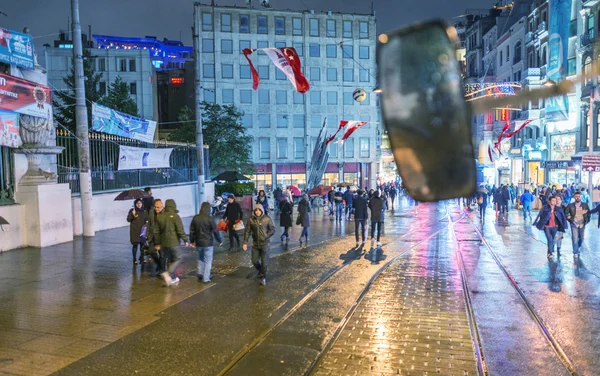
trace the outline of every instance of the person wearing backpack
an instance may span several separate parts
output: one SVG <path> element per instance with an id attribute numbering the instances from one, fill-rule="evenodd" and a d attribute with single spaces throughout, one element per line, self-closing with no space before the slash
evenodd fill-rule
<path id="1" fill-rule="evenodd" d="M 524 220 L 526 220 L 528 215 L 531 222 L 532 219 L 532 214 L 531 216 L 532 209 L 532 205 L 535 199 L 533 195 L 530 193 L 529 189 L 525 189 L 525 191 L 521 196 L 519 200 L 519 201 L 522 206 Z"/>
<path id="2" fill-rule="evenodd" d="M 130 241 L 132 245 L 132 250 L 133 264 L 135 265 L 144 263 L 144 252 L 142 247 L 146 240 L 146 228 L 145 228 L 148 218 L 148 213 L 144 208 L 142 199 L 136 199 L 134 202 L 134 207 L 130 209 L 127 216 L 127 220 L 130 224 Z M 137 256 L 138 247 L 140 251 L 139 261 L 136 256 Z"/>
<path id="3" fill-rule="evenodd" d="M 210 283 L 214 247 L 213 244 L 213 236 L 221 247 L 222 239 L 213 219 L 210 215 L 210 204 L 203 201 L 199 214 L 193 217 L 190 227 L 190 240 L 192 247 L 196 247 L 198 252 L 198 267 L 197 274 L 198 282 Z"/>
<path id="4" fill-rule="evenodd" d="M 477 192 L 477 202 L 479 210 L 480 217 L 482 220 L 484 219 L 488 201 L 488 191 L 484 188 L 482 186 L 481 191 Z"/>

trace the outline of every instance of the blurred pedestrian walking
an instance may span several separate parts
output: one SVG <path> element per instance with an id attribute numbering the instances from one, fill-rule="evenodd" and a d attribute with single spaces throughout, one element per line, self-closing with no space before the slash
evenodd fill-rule
<path id="1" fill-rule="evenodd" d="M 567 219 L 564 212 L 560 209 L 556 209 L 556 199 L 553 195 L 548 198 L 548 204 L 543 207 L 533 224 L 540 230 L 544 231 L 547 241 L 547 256 L 550 260 L 553 256 L 555 245 L 555 239 L 559 226 L 567 229 Z"/>
<path id="2" fill-rule="evenodd" d="M 175 274 L 177 268 L 182 261 L 181 248 L 181 240 L 188 246 L 188 238 L 184 230 L 183 224 L 178 212 L 175 201 L 172 198 L 165 201 L 165 208 L 163 213 L 156 217 L 156 222 L 154 228 L 154 239 L 155 249 L 160 251 L 163 265 L 169 267 L 161 274 L 167 286 L 175 285 L 179 282 L 179 278 Z"/>
<path id="3" fill-rule="evenodd" d="M 293 203 L 289 202 L 288 198 L 284 196 L 281 201 L 279 209 L 280 211 L 280 225 L 284 230 L 281 236 L 281 242 L 289 242 L 290 239 L 289 234 L 289 230 L 292 226 L 293 222 L 292 218 L 293 216 Z"/>
<path id="4" fill-rule="evenodd" d="M 359 240 L 359 226 L 361 230 L 360 233 L 362 240 L 362 244 L 364 245 L 366 241 L 365 228 L 366 222 L 368 219 L 368 204 L 366 199 L 364 196 L 364 191 L 358 189 L 358 196 L 354 199 L 353 203 L 355 226 L 355 231 L 356 245 L 357 249 L 360 245 Z"/>
<path id="5" fill-rule="evenodd" d="M 574 197 L 574 202 L 569 204 L 566 209 L 565 212 L 567 220 L 571 223 L 571 231 L 574 257 L 578 257 L 580 248 L 583 244 L 584 238 L 585 227 L 590 221 L 591 215 L 589 205 L 583 201 L 582 194 L 579 192 L 575 192 Z"/>
<path id="6" fill-rule="evenodd" d="M 266 276 L 269 259 L 269 253 L 270 249 L 269 245 L 269 241 L 275 232 L 275 227 L 270 217 L 265 212 L 260 204 L 256 204 L 253 212 L 253 216 L 249 219 L 245 229 L 243 245 L 243 249 L 245 252 L 248 248 L 248 241 L 251 235 L 252 237 L 252 263 L 258 271 L 258 279 L 262 285 L 266 285 Z"/>
<path id="7" fill-rule="evenodd" d="M 305 243 L 308 244 L 308 229 L 310 226 L 310 214 L 311 210 L 308 195 L 304 194 L 301 200 L 298 205 L 298 215 L 297 219 L 296 224 L 302 226 L 302 232 L 299 241 L 302 245 L 302 238 L 305 237 Z"/>
<path id="8" fill-rule="evenodd" d="M 381 246 L 380 237 L 381 233 L 381 229 L 383 222 L 383 212 L 385 207 L 383 201 L 380 196 L 380 190 L 374 192 L 373 197 L 369 200 L 368 206 L 371 212 L 371 248 L 373 248 L 375 240 L 375 235 L 376 233 L 377 245 L 379 247 Z"/>
<path id="9" fill-rule="evenodd" d="M 192 246 L 198 250 L 197 277 L 199 282 L 210 283 L 214 247 L 213 242 L 213 236 L 221 247 L 222 239 L 213 218 L 210 215 L 210 204 L 207 202 L 203 202 L 200 211 L 192 220 L 190 227 L 190 241 Z"/>
<path id="10" fill-rule="evenodd" d="M 236 242 L 239 250 L 240 245 L 240 241 L 239 236 L 236 229 L 238 224 L 243 220 L 243 212 L 240 204 L 235 200 L 235 196 L 232 194 L 228 196 L 228 204 L 225 212 L 223 216 L 223 219 L 228 221 L 229 247 L 229 251 L 232 251 L 234 248 L 234 239 Z"/>

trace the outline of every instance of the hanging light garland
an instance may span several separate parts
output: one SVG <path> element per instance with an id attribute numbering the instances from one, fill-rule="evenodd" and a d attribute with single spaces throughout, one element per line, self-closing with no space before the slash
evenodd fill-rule
<path id="1" fill-rule="evenodd" d="M 516 82 L 501 82 L 495 83 L 486 83 L 468 84 L 464 84 L 465 98 L 469 98 L 473 99 L 477 98 L 477 99 L 481 98 L 485 96 L 500 95 L 515 95 L 515 88 L 517 90 L 522 88 L 521 84 Z M 480 97 L 476 95 L 480 93 L 486 93 Z"/>

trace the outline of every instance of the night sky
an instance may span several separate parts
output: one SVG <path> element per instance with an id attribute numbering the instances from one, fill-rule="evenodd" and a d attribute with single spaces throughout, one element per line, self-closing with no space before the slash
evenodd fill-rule
<path id="1" fill-rule="evenodd" d="M 193 23 L 193 0 L 80 0 L 80 14 L 83 33 L 87 33 L 88 25 L 92 25 L 92 33 L 97 34 L 139 37 L 147 36 L 155 36 L 159 38 L 180 39 L 187 45 L 192 45 L 191 34 L 191 27 Z M 70 0 L 9 0 L 0 2 L 0 10 L 9 16 L 0 15 L 0 27 L 21 31 L 26 25 L 34 37 L 37 48 L 56 39 L 59 29 L 66 29 L 70 12 Z M 491 0 L 374 0 L 374 6 L 376 11 L 378 32 L 388 31 L 421 20 L 436 18 L 442 18 L 452 22 L 453 17 L 463 14 L 466 9 L 488 9 L 496 2 Z M 270 0 L 273 8 L 299 10 L 308 9 L 366 13 L 371 11 L 371 1 L 325 0 Z M 245 0 L 216 0 L 217 5 L 232 5 L 245 6 Z M 252 0 L 257 4 L 259 0 Z M 210 3 L 205 0 L 201 3 Z"/>

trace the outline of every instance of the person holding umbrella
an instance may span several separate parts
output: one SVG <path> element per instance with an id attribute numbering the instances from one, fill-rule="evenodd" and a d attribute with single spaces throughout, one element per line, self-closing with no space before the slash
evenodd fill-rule
<path id="1" fill-rule="evenodd" d="M 136 199 L 134 202 L 134 207 L 130 209 L 127 216 L 127 220 L 130 224 L 130 241 L 132 245 L 132 253 L 134 266 L 135 265 L 144 263 L 144 253 L 142 246 L 146 241 L 146 232 L 144 228 L 147 222 L 148 218 L 148 214 L 145 210 L 142 199 Z M 136 257 L 138 248 L 140 249 L 140 253 L 139 262 Z M 143 229 L 144 229 L 144 233 L 142 233 Z"/>

